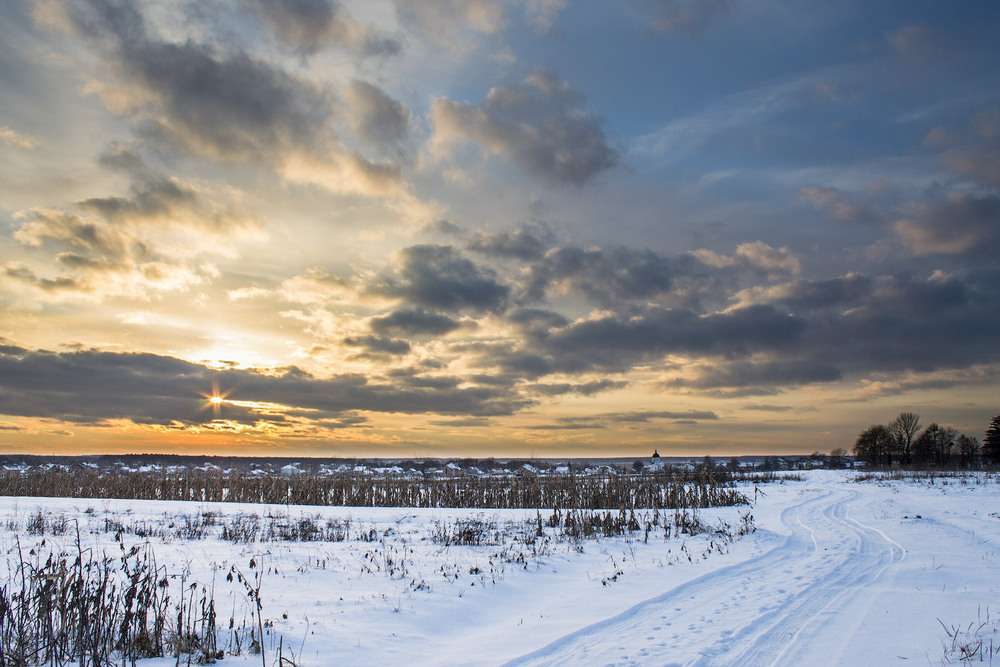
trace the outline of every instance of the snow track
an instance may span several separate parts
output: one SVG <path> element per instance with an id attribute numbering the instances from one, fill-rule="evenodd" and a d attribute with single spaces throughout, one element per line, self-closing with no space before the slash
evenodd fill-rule
<path id="1" fill-rule="evenodd" d="M 827 489 L 813 489 L 803 500 L 782 511 L 781 520 L 790 533 L 782 544 L 753 559 L 708 574 L 638 604 L 616 616 L 584 627 L 560 638 L 538 650 L 510 661 L 507 665 L 719 665 L 837 664 L 837 655 L 811 655 L 820 647 L 849 645 L 854 632 L 864 624 L 865 612 L 878 592 L 869 585 L 892 575 L 891 568 L 903 560 L 907 551 L 881 531 L 853 519 L 850 511 L 862 494 L 842 486 Z M 852 606 L 849 614 L 843 614 L 846 605 Z"/>

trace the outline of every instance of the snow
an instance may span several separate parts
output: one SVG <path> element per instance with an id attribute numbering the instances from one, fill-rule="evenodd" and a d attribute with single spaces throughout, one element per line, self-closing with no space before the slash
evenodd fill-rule
<path id="1" fill-rule="evenodd" d="M 387 509 L 0 497 L 0 545 L 10 562 L 33 548 L 40 559 L 52 548 L 75 552 L 75 532 L 40 536 L 14 532 L 36 513 L 78 521 L 85 548 L 117 553 L 113 535 L 102 531 L 106 521 L 165 526 L 181 517 L 211 516 L 218 525 L 239 516 L 256 515 L 261 522 L 310 520 L 347 526 L 348 539 L 341 542 L 260 542 L 237 544 L 219 539 L 217 530 L 201 541 L 168 536 L 147 538 L 160 564 L 214 589 L 221 622 L 219 641 L 224 648 L 229 615 L 239 624 L 250 618 L 250 607 L 238 585 L 224 580 L 233 564 L 244 570 L 252 557 L 264 568 L 261 596 L 264 618 L 274 622 L 269 641 L 292 647 L 299 667 L 333 664 L 490 665 L 882 665 L 916 661 L 920 664 L 958 662 L 948 630 L 984 637 L 1000 647 L 996 618 L 1000 605 L 1000 488 L 997 476 L 858 481 L 859 472 L 810 470 L 782 483 L 747 487 L 757 531 L 731 543 L 709 534 L 665 538 L 662 531 L 622 538 L 575 542 L 544 539 L 529 545 L 539 514 L 532 510 Z M 447 547 L 431 539 L 435 532 L 458 521 L 477 521 L 507 535 L 496 544 Z M 737 525 L 748 507 L 700 510 L 703 523 Z M 260 664 L 260 656 L 227 656 L 221 665 Z M 174 664 L 173 659 L 143 661 L 151 667 Z M 125 534 L 126 545 L 145 541 Z"/>

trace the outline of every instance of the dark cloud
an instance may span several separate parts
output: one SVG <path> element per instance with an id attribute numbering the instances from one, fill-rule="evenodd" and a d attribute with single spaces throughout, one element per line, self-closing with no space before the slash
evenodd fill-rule
<path id="1" fill-rule="evenodd" d="M 1000 248 L 1000 197 L 993 195 L 978 195 L 952 190 L 944 200 L 937 200 L 927 203 L 913 203 L 908 207 L 904 217 L 894 223 L 893 228 L 904 245 L 917 255 L 925 255 L 934 253 L 948 255 L 978 255 L 985 254 L 994 257 Z"/>
<path id="2" fill-rule="evenodd" d="M 257 221 L 252 217 L 214 204 L 189 184 L 144 170 L 135 174 L 127 197 L 103 197 L 89 198 L 76 203 L 74 208 L 115 225 L 136 227 L 152 225 L 161 230 L 166 227 L 187 227 L 221 236 L 228 236 L 244 230 L 259 228 Z"/>
<path id="3" fill-rule="evenodd" d="M 558 419 L 556 423 L 552 424 L 535 425 L 528 428 L 543 430 L 564 430 L 603 429 L 612 425 L 636 423 L 647 423 L 657 420 L 671 420 L 675 423 L 696 424 L 701 421 L 716 421 L 719 417 L 712 411 L 660 411 L 646 410 L 644 411 L 633 411 L 604 413 L 580 417 L 566 417 Z"/>
<path id="4" fill-rule="evenodd" d="M 553 365 L 548 357 L 530 352 L 513 352 L 488 361 L 497 365 L 506 372 L 522 377 L 537 378 L 553 372 Z"/>
<path id="5" fill-rule="evenodd" d="M 842 379 L 842 374 L 836 367 L 826 363 L 809 360 L 784 359 L 775 361 L 760 362 L 750 361 L 724 361 L 703 370 L 693 378 L 677 379 L 670 381 L 668 385 L 674 387 L 686 387 L 703 390 L 705 389 L 762 388 L 767 392 L 774 387 L 785 387 L 817 383 L 833 382 Z"/>
<path id="6" fill-rule="evenodd" d="M 521 165 L 531 173 L 558 182 L 581 186 L 600 173 L 615 167 L 619 162 L 619 155 L 609 144 L 602 128 L 602 118 L 577 109 L 578 94 L 570 87 L 545 71 L 530 76 L 524 85 L 492 88 L 484 101 L 477 105 L 440 98 L 433 102 L 431 116 L 434 127 L 434 140 L 439 147 L 470 142 L 489 152 L 506 157 Z"/>
<path id="7" fill-rule="evenodd" d="M 871 277 L 857 273 L 852 273 L 845 276 L 823 280 L 814 280 L 800 279 L 778 285 L 749 288 L 743 294 L 753 300 L 758 300 L 781 305 L 796 313 L 830 308 L 843 310 L 864 304 L 871 292 L 874 281 Z"/>
<path id="8" fill-rule="evenodd" d="M 340 429 L 355 428 L 363 428 L 369 421 L 368 417 L 357 415 L 336 418 L 327 418 L 316 420 L 316 423 L 323 428 L 336 430 Z"/>
<path id="9" fill-rule="evenodd" d="M 650 26 L 659 32 L 676 31 L 696 35 L 702 33 L 710 23 L 728 17 L 735 6 L 735 0 L 626 0 L 627 5 L 650 17 Z"/>
<path id="10" fill-rule="evenodd" d="M 431 420 L 427 422 L 428 424 L 447 428 L 468 428 L 491 427 L 496 424 L 492 419 L 477 417 L 470 417 L 470 418 L 443 420 Z"/>
<path id="11" fill-rule="evenodd" d="M 521 285 L 525 300 L 534 301 L 542 300 L 552 291 L 571 292 L 579 294 L 599 305 L 610 305 L 635 300 L 648 300 L 668 293 L 671 288 L 675 262 L 650 251 L 623 248 L 585 249 L 574 247 L 564 247 L 549 251 L 543 258 L 528 267 Z M 682 271 L 692 268 L 689 261 Z"/>
<path id="12" fill-rule="evenodd" d="M 387 276 L 381 284 L 371 287 L 378 293 L 405 300 L 408 304 L 447 311 L 466 309 L 477 311 L 501 311 L 505 306 L 510 289 L 500 282 L 493 271 L 487 267 L 478 266 L 450 246 L 419 245 L 406 248 L 399 252 L 397 274 Z"/>
<path id="13" fill-rule="evenodd" d="M 191 40 L 175 43 L 162 40 L 151 34 L 138 5 L 110 0 L 80 0 L 71 4 L 70 13 L 77 31 L 101 45 L 109 65 L 126 84 L 108 104 L 145 125 L 147 138 L 165 137 L 176 146 L 196 154 L 224 160 L 251 161 L 271 166 L 292 180 L 315 182 L 332 188 L 368 192 L 389 192 L 401 183 L 399 166 L 386 162 L 374 162 L 345 148 L 330 128 L 336 104 L 331 93 L 242 51 L 225 53 Z M 137 95 L 129 86 L 142 92 Z"/>
<path id="14" fill-rule="evenodd" d="M 997 277 L 977 273 L 962 277 L 936 272 L 926 279 L 901 276 L 853 279 L 849 299 L 829 311 L 803 312 L 810 321 L 798 352 L 802 359 L 822 360 L 844 375 L 866 376 L 871 373 L 909 371 L 924 372 L 994 363 L 1000 358 L 996 332 L 1000 326 L 1000 294 L 990 281 Z"/>
<path id="15" fill-rule="evenodd" d="M 390 97 L 380 88 L 365 81 L 353 80 L 345 91 L 345 96 L 353 108 L 352 120 L 356 134 L 372 145 L 385 150 L 400 151 L 410 129 L 411 115 L 405 104 Z"/>
<path id="16" fill-rule="evenodd" d="M 809 408 L 805 409 L 794 406 L 767 404 L 753 404 L 749 405 L 745 405 L 740 408 L 743 410 L 779 413 L 793 412 L 802 410 L 809 411 L 815 411 L 817 408 Z"/>
<path id="17" fill-rule="evenodd" d="M 499 232 L 477 232 L 467 244 L 468 249 L 488 256 L 504 258 L 512 258 L 527 261 L 541 257 L 552 242 L 551 234 L 537 234 L 523 226 L 512 232 L 507 231 Z"/>
<path id="18" fill-rule="evenodd" d="M 462 326 L 461 323 L 444 315 L 419 309 L 397 310 L 387 315 L 373 318 L 370 323 L 371 328 L 375 333 L 405 336 L 442 336 L 458 329 Z"/>
<path id="19" fill-rule="evenodd" d="M 808 324 L 806 320 L 789 315 L 771 306 L 751 306 L 727 312 L 701 316 L 691 311 L 654 308 L 634 317 L 608 315 L 594 319 L 581 320 L 554 332 L 544 342 L 544 347 L 557 360 L 554 365 L 557 369 L 572 372 L 594 369 L 626 370 L 634 364 L 672 354 L 714 355 L 732 357 L 746 356 L 755 352 L 790 348 L 798 345 Z"/>
<path id="20" fill-rule="evenodd" d="M 14 234 L 15 239 L 30 247 L 70 251 L 81 256 L 87 256 L 107 266 L 117 266 L 130 259 L 147 259 L 151 256 L 148 247 L 128 231 L 74 213 L 45 209 L 32 211 L 32 218 L 18 229 Z"/>
<path id="21" fill-rule="evenodd" d="M 544 431 L 557 430 L 602 430 L 606 427 L 600 423 L 588 421 L 582 423 L 571 421 L 561 421 L 556 423 L 527 425 L 523 428 L 527 430 L 537 430 Z"/>
<path id="22" fill-rule="evenodd" d="M 531 405 L 531 401 L 512 395 L 506 388 L 481 386 L 460 387 L 458 378 L 422 376 L 414 372 L 400 372 L 381 379 L 349 374 L 320 379 L 295 367 L 265 371 L 232 369 L 219 371 L 171 357 L 140 353 L 122 354 L 90 350 L 57 353 L 6 346 L 0 356 L 0 414 L 47 418 L 86 424 L 98 424 L 121 418 L 141 424 L 186 425 L 211 423 L 217 416 L 204 398 L 215 386 L 231 400 L 272 404 L 280 407 L 259 408 L 223 403 L 221 417 L 251 424 L 259 421 L 286 422 L 290 416 L 307 416 L 312 420 L 342 420 L 356 411 L 478 416 L 508 415 Z"/>
<path id="23" fill-rule="evenodd" d="M 3 266 L 4 275 L 17 281 L 35 286 L 47 292 L 57 293 L 62 291 L 77 292 L 90 292 L 94 287 L 91 283 L 70 277 L 44 278 L 37 275 L 31 269 L 16 263 L 8 263 Z"/>
<path id="24" fill-rule="evenodd" d="M 923 279 L 905 275 L 872 277 L 856 274 L 825 281 L 800 280 L 755 292 L 762 300 L 791 309 L 807 324 L 794 349 L 769 353 L 761 359 L 718 362 L 693 382 L 702 386 L 788 386 L 881 372 L 917 371 L 924 372 L 995 362 L 1000 356 L 995 333 L 1000 325 L 1000 297 L 992 273 L 972 273 L 963 277 L 938 271 Z M 932 351 L 926 346 L 933 341 Z"/>
<path id="25" fill-rule="evenodd" d="M 873 281 L 870 277 L 859 274 L 852 274 L 827 280 L 807 280 L 803 279 L 777 286 L 769 290 L 774 302 L 782 304 L 796 312 L 829 308 L 847 309 L 861 304 L 871 292 Z"/>
<path id="26" fill-rule="evenodd" d="M 465 237 L 468 233 L 463 227 L 447 220 L 441 219 L 436 219 L 424 227 L 423 232 L 431 234 L 437 234 L 459 238 Z"/>
<path id="27" fill-rule="evenodd" d="M 569 323 L 568 319 L 555 311 L 532 308 L 517 308 L 508 312 L 506 316 L 507 321 L 527 331 L 546 331 L 550 329 L 563 327 Z"/>
<path id="28" fill-rule="evenodd" d="M 446 390 L 450 390 L 456 388 L 462 381 L 462 379 L 454 376 L 428 375 L 421 374 L 418 369 L 406 368 L 408 369 L 394 369 L 387 372 L 386 377 L 390 378 L 402 385 L 409 387 L 415 387 L 423 389 Z"/>
<path id="29" fill-rule="evenodd" d="M 118 63 L 129 77 L 157 96 L 170 120 L 191 139 L 222 154 L 237 157 L 257 156 L 267 153 L 267 145 L 305 144 L 320 126 L 329 103 L 321 91 L 243 53 L 228 55 L 217 54 L 210 47 L 190 41 L 182 43 L 161 42 L 148 34 L 144 18 L 136 5 L 105 0 L 90 0 L 73 5 L 78 28 L 87 35 L 103 40 L 120 58 Z"/>
<path id="30" fill-rule="evenodd" d="M 947 284 L 925 290 L 892 287 L 872 296 L 865 305 L 834 317 L 814 318 L 806 348 L 810 357 L 834 364 L 844 373 L 865 375 L 875 372 L 917 371 L 925 372 L 949 368 L 962 368 L 981 363 L 994 363 L 1000 359 L 996 332 L 1000 320 L 997 316 L 998 299 L 994 289 L 991 294 L 968 292 L 969 286 Z M 947 296 L 950 292 L 958 294 L 958 301 L 952 303 Z"/>
<path id="31" fill-rule="evenodd" d="M 368 356 L 397 355 L 403 355 L 408 353 L 411 349 L 410 344 L 403 340 L 378 336 L 361 336 L 345 338 L 343 342 L 345 345 L 363 348 Z"/>
<path id="32" fill-rule="evenodd" d="M 718 420 L 717 414 L 711 411 L 692 411 L 635 411 L 615 413 L 609 413 L 602 417 L 620 423 L 637 422 L 641 423 L 659 419 L 681 420 L 688 421 L 713 421 Z"/>
<path id="33" fill-rule="evenodd" d="M 872 288 L 864 306 L 864 311 L 881 316 L 898 317 L 921 321 L 936 320 L 949 317 L 953 311 L 960 311 L 970 303 L 970 294 L 964 282 L 956 277 L 945 274 L 936 273 L 926 280 L 920 281 L 909 277 L 891 276 L 880 277 L 872 282 Z"/>
<path id="34" fill-rule="evenodd" d="M 279 40 L 301 53 L 311 54 L 327 47 L 345 47 L 357 50 L 367 55 L 394 55 L 399 53 L 401 47 L 398 41 L 368 26 L 363 26 L 350 17 L 337 2 L 329 0 L 242 0 L 244 4 L 268 26 Z"/>
<path id="35" fill-rule="evenodd" d="M 539 394 L 550 396 L 570 394 L 589 396 L 606 391 L 624 388 L 629 384 L 626 380 L 615 381 L 607 379 L 582 383 L 541 383 L 529 385 L 528 389 Z"/>

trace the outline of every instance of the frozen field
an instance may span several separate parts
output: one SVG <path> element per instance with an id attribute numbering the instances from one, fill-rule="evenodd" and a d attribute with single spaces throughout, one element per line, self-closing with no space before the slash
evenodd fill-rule
<path id="1" fill-rule="evenodd" d="M 266 664 L 276 664 L 278 645 L 297 666 L 414 664 L 437 665 L 863 665 L 960 663 L 963 649 L 985 664 L 1000 662 L 1000 490 L 996 476 L 857 482 L 853 472 L 810 471 L 801 480 L 760 486 L 754 506 L 699 510 L 698 519 L 708 527 L 728 526 L 729 537 L 713 530 L 693 536 L 661 527 L 675 521 L 671 513 L 660 515 L 657 528 L 636 531 L 628 538 L 573 540 L 557 536 L 547 524 L 551 511 L 369 509 L 168 502 L 0 498 L 0 540 L 8 563 L 3 575 L 8 585 L 21 559 L 38 563 L 52 552 L 75 555 L 78 525 L 82 549 L 119 558 L 123 547 L 147 547 L 168 574 L 171 591 L 215 591 L 219 649 L 234 649 L 230 618 L 237 634 L 254 625 L 254 609 L 238 577 L 228 580 L 234 567 L 253 583 L 259 581 Z M 277 540 L 276 530 L 323 530 L 323 541 Z M 219 664 L 262 664 L 244 645 L 240 656 L 227 655 Z M 756 532 L 737 536 L 749 508 Z M 174 665 L 173 657 L 143 661 L 147 665 Z M 636 513 L 643 527 L 653 514 Z"/>

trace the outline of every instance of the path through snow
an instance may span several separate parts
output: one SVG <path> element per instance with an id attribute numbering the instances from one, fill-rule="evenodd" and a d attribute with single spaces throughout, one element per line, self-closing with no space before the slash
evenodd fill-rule
<path id="1" fill-rule="evenodd" d="M 717 665 L 821 664 L 807 660 L 811 647 L 830 643 L 816 639 L 824 630 L 823 618 L 836 614 L 838 605 L 846 598 L 865 594 L 865 587 L 904 557 L 906 550 L 879 531 L 848 517 L 848 511 L 861 495 L 858 491 L 843 487 L 816 491 L 782 512 L 781 523 L 792 532 L 783 543 L 757 558 L 711 573 L 638 604 L 619 615 L 578 630 L 529 655 L 510 661 L 508 665 L 575 665 L 580 664 L 655 665 L 680 664 Z M 839 641 L 850 641 L 851 637 L 839 637 Z"/>

